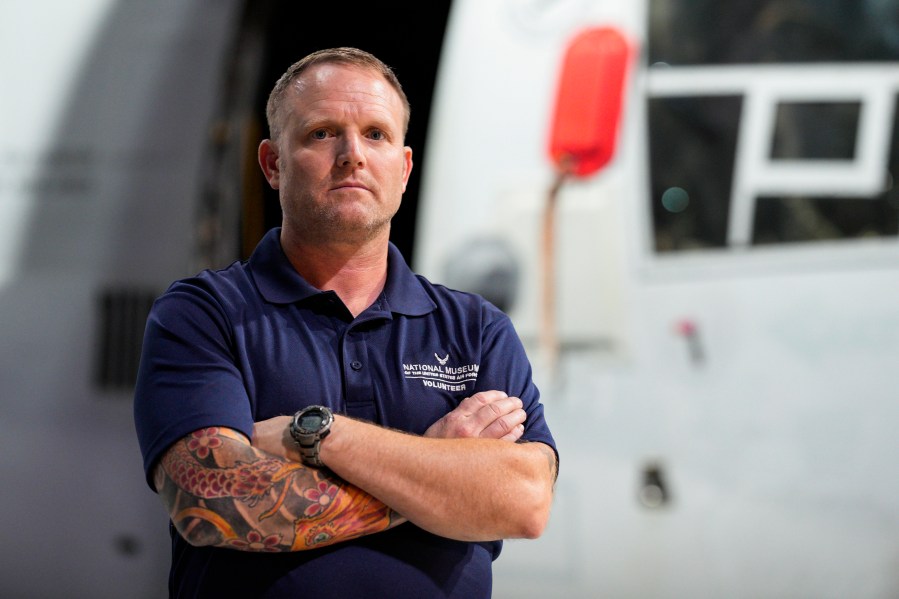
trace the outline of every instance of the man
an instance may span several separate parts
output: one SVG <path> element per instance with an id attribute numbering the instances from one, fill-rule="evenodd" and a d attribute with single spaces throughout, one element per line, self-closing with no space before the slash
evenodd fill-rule
<path id="1" fill-rule="evenodd" d="M 449 290 L 413 274 L 388 240 L 391 217 L 396 213 L 412 167 L 411 149 L 403 145 L 409 114 L 408 102 L 392 71 L 372 55 L 349 47 L 316 52 L 292 66 L 273 89 L 267 112 L 271 137 L 259 146 L 259 162 L 269 183 L 279 192 L 284 224 L 266 235 L 248 262 L 175 283 L 155 304 L 148 321 L 135 402 L 135 418 L 149 484 L 159 493 L 171 517 L 173 549 L 170 589 L 172 596 L 489 597 L 492 565 L 504 538 L 540 536 L 548 518 L 558 460 L 524 353 L 507 317 L 479 297 Z"/>

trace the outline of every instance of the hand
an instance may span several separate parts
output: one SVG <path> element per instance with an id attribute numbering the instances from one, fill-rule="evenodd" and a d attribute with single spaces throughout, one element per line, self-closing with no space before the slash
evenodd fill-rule
<path id="1" fill-rule="evenodd" d="M 293 416 L 279 416 L 254 423 L 252 445 L 256 448 L 293 461 L 300 461 L 299 453 L 295 442 L 288 431 Z"/>
<path id="2" fill-rule="evenodd" d="M 424 434 L 425 437 L 440 438 L 488 438 L 516 442 L 523 434 L 526 414 L 522 407 L 522 401 L 516 397 L 511 397 L 501 391 L 482 391 L 463 400 L 457 407 L 430 426 Z"/>

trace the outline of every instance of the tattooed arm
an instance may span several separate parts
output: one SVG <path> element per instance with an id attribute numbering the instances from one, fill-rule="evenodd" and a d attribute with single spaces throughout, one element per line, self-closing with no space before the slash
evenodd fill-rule
<path id="1" fill-rule="evenodd" d="M 169 448 L 154 470 L 154 483 L 179 533 L 192 545 L 209 545 L 253 551 L 296 551 L 321 547 L 388 529 L 406 521 L 402 516 L 357 487 L 346 482 L 330 471 L 307 467 L 297 461 L 296 449 L 283 423 L 287 416 L 256 423 L 252 446 L 245 436 L 229 428 L 211 427 L 194 432 Z M 492 390 L 467 398 L 454 410 L 436 422 L 424 435 L 435 438 L 485 438 L 516 442 L 523 432 L 524 413 L 518 400 Z"/>
<path id="2" fill-rule="evenodd" d="M 374 498 L 326 470 L 319 470 L 269 454 L 253 447 L 245 436 L 229 428 L 211 427 L 197 431 L 181 440 L 168 449 L 154 470 L 154 482 L 175 526 L 184 539 L 196 546 L 209 545 L 251 551 L 297 551 L 320 547 L 385 530 L 405 521 L 401 516 Z"/>
<path id="3" fill-rule="evenodd" d="M 412 523 L 434 534 L 463 541 L 483 541 L 506 538 L 535 538 L 541 534 L 548 520 L 557 468 L 555 451 L 545 443 L 497 443 L 496 439 L 515 442 L 522 436 L 525 416 L 520 399 L 498 391 L 484 391 L 466 399 L 454 410 L 433 424 L 421 438 L 336 414 L 329 436 L 321 442 L 321 457 L 329 468 L 399 511 Z M 290 417 L 281 416 L 255 424 L 253 444 L 289 460 L 300 461 L 296 445 L 287 441 Z"/>

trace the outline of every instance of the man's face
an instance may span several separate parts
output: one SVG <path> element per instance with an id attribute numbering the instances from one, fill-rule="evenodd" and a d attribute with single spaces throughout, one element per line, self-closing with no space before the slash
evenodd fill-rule
<path id="1" fill-rule="evenodd" d="M 340 64 L 322 64 L 305 71 L 287 93 L 280 117 L 284 124 L 280 138 L 269 144 L 273 151 L 267 159 L 262 151 L 260 156 L 267 179 L 279 193 L 284 219 L 284 232 L 306 242 L 327 241 L 359 242 L 389 230 L 390 220 L 398 209 L 412 166 L 411 149 L 403 145 L 404 108 L 398 94 L 379 74 L 362 68 Z"/>

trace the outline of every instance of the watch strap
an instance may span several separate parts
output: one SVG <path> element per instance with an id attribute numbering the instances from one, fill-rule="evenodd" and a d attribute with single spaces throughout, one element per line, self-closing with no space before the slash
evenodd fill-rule
<path id="1" fill-rule="evenodd" d="M 321 468 L 325 466 L 321 460 L 319 455 L 320 449 L 320 444 L 322 437 L 316 435 L 311 443 L 307 444 L 297 441 L 297 444 L 302 461 L 306 464 Z"/>

